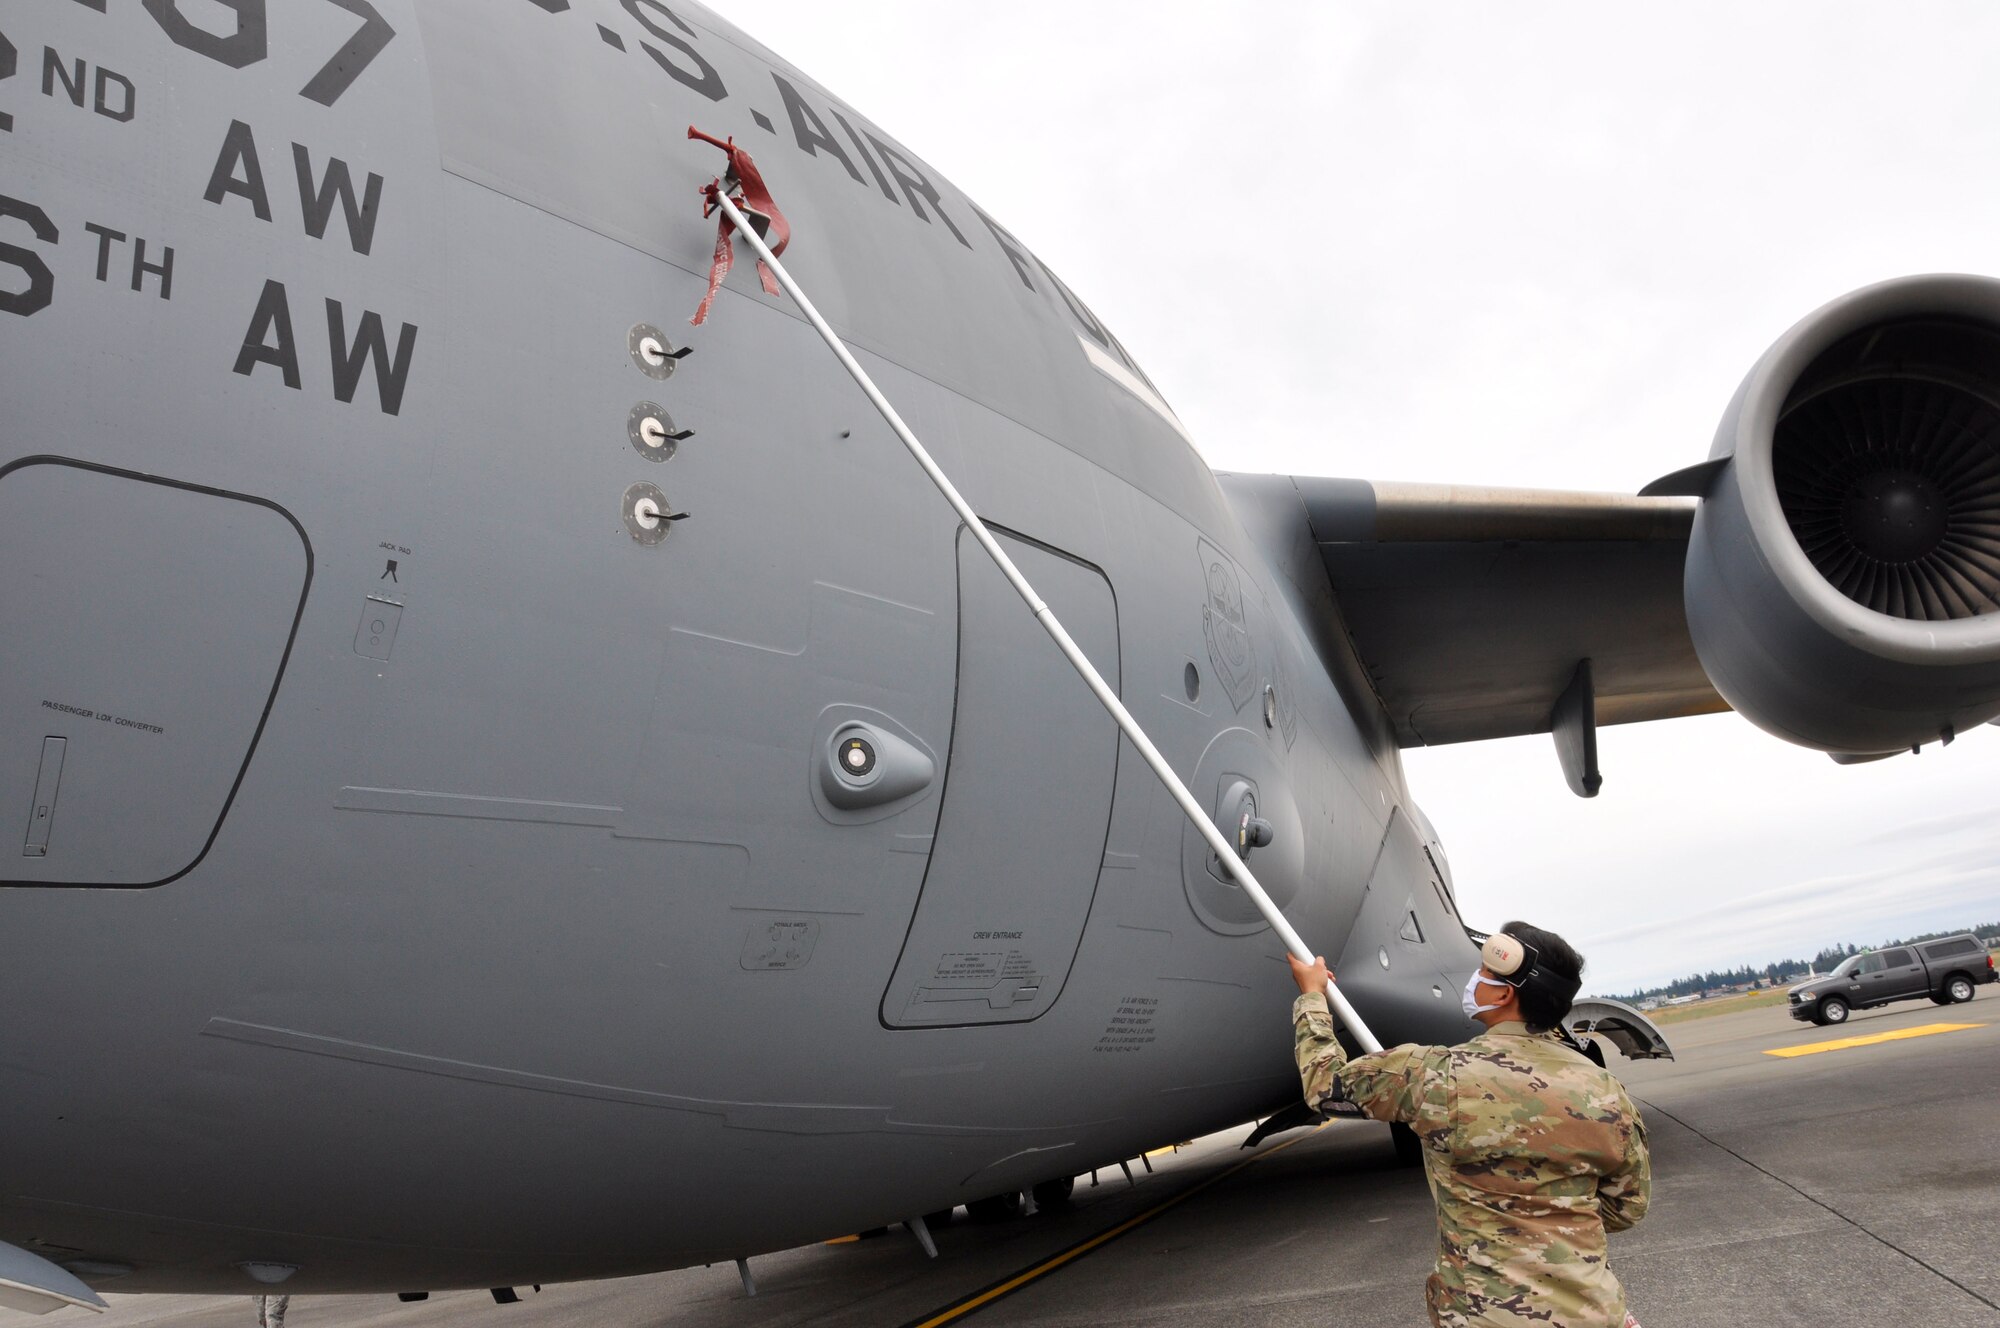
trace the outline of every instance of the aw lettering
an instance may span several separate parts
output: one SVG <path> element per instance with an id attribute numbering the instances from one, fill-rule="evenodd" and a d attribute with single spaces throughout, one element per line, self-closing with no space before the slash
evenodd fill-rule
<path id="1" fill-rule="evenodd" d="M 367 256 L 372 246 L 384 185 L 383 177 L 369 172 L 364 187 L 357 190 L 349 163 L 337 157 L 327 157 L 323 170 L 316 172 L 310 150 L 301 143 L 290 144 L 304 230 L 311 238 L 325 239 L 336 208 L 342 213 L 348 243 L 356 254 Z M 270 223 L 274 218 L 265 172 L 251 126 L 239 120 L 230 124 L 203 195 L 206 202 L 221 205 L 231 196 L 245 200 L 258 220 Z"/>
<path id="2" fill-rule="evenodd" d="M 386 415 L 398 415 L 407 384 L 418 336 L 418 327 L 402 323 L 393 355 L 389 349 L 383 316 L 372 310 L 362 312 L 349 334 L 350 318 L 342 302 L 327 298 L 324 303 L 333 392 L 339 403 L 354 402 L 364 374 L 371 364 L 379 406 Z M 282 282 L 266 280 L 233 367 L 235 373 L 254 378 L 260 368 L 277 371 L 287 389 L 303 390 L 304 382 L 289 293 Z"/>
<path id="3" fill-rule="evenodd" d="M 402 323 L 392 352 L 382 314 L 368 309 L 352 320 L 342 301 L 324 300 L 331 376 L 335 400 L 352 404 L 371 365 L 379 407 L 388 415 L 398 415 L 414 357 L 419 328 Z M 347 244 L 354 254 L 366 257 L 372 250 L 385 184 L 381 175 L 370 172 L 358 187 L 355 169 L 342 158 L 327 156 L 317 165 L 310 147 L 296 142 L 290 144 L 302 229 L 311 239 L 327 240 L 337 212 Z M 283 282 L 266 280 L 233 366 L 235 373 L 254 378 L 260 368 L 276 371 L 287 389 L 304 390 L 304 377 L 290 294 Z M 229 126 L 202 196 L 216 206 L 247 207 L 259 221 L 276 224 L 271 189 L 252 127 L 239 119 Z"/>

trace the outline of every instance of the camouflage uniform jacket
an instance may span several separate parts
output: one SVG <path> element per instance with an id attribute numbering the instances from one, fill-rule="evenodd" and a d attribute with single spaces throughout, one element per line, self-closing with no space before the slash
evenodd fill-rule
<path id="1" fill-rule="evenodd" d="M 1549 1034 L 1533 1035 L 1520 1023 L 1503 1023 L 1464 1044 L 1448 1047 L 1404 1045 L 1349 1061 L 1337 1041 L 1323 994 L 1299 996 L 1294 1007 L 1296 1057 L 1308 1105 L 1350 1101 L 1375 1119 L 1407 1123 L 1422 1140 L 1426 1173 L 1437 1208 L 1440 1252 L 1426 1291 L 1432 1324 L 1444 1328 L 1620 1328 L 1626 1316 L 1623 1291 L 1607 1265 L 1606 1232 L 1627 1229 L 1642 1218 L 1649 1200 L 1650 1172 L 1643 1121 L 1615 1077 Z"/>

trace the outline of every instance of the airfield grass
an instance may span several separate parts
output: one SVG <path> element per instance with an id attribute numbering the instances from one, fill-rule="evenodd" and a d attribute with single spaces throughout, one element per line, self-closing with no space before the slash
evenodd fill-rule
<path id="1" fill-rule="evenodd" d="M 1661 1006 L 1656 1010 L 1648 1010 L 1654 1024 L 1685 1024 L 1690 1020 L 1703 1020 L 1712 1014 L 1729 1014 L 1734 1010 L 1757 1010 L 1763 1006 L 1782 1006 L 1788 999 L 1785 988 L 1778 986 L 1757 992 L 1739 992 L 1733 996 L 1714 996 L 1682 1006 Z M 2000 964 L 2000 950 L 1993 950 L 1994 964 Z"/>
<path id="2" fill-rule="evenodd" d="M 1738 1011 L 1771 1006 L 1785 1006 L 1788 1002 L 1787 988 L 1779 987 L 1760 991 L 1740 993 L 1725 997 L 1711 998 L 1681 1006 L 1663 1007 L 1649 1012 L 1651 1018 L 1658 1024 L 1669 1024 Z M 2000 949 L 1991 952 L 1996 964 L 2000 964 Z"/>
<path id="3" fill-rule="evenodd" d="M 1651 1018 L 1658 1024 L 1671 1024 L 1738 1011 L 1773 1006 L 1785 1006 L 1788 1002 L 1788 992 L 1781 988 L 1734 994 L 1729 996 L 1711 998 L 1681 1006 L 1665 1007 L 1649 1012 Z"/>

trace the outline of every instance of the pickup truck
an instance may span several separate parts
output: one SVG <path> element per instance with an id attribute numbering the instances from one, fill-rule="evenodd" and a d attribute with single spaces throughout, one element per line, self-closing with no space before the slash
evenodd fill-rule
<path id="1" fill-rule="evenodd" d="M 1927 997 L 1940 1006 L 1972 1000 L 1977 985 L 1996 981 L 1996 970 L 1985 945 L 1969 934 L 1853 955 L 1840 963 L 1831 973 L 1790 988 L 1788 1009 L 1792 1018 L 1821 1025 L 1844 1023 L 1851 1012 L 1900 1000 Z"/>

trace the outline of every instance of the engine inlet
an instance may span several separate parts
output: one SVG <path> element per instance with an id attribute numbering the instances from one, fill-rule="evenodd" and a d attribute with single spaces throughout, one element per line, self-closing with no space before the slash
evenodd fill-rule
<path id="1" fill-rule="evenodd" d="M 2000 408 L 1993 396 L 2000 379 L 2000 341 L 1984 328 L 1923 322 L 1868 330 L 1828 350 L 1800 380 L 1779 420 L 1772 453 L 1773 475 L 1783 513 L 1802 550 L 1828 583 L 1865 608 L 1894 617 L 1926 621 L 1969 618 L 2000 611 Z"/>

